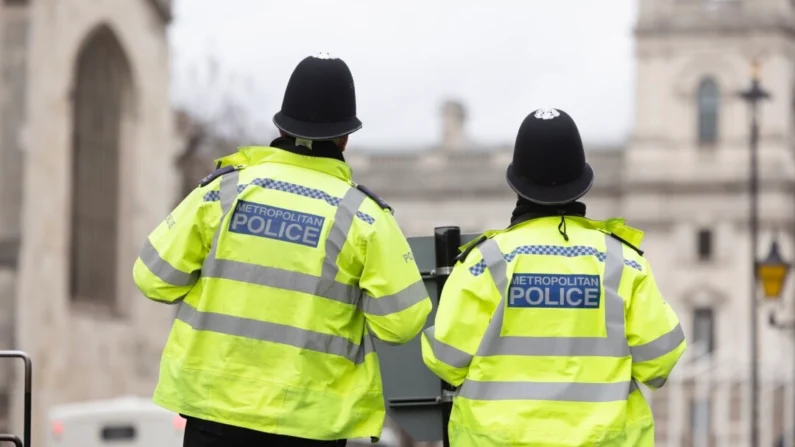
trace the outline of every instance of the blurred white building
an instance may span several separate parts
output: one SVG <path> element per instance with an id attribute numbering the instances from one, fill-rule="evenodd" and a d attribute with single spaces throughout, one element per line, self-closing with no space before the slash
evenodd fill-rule
<path id="1" fill-rule="evenodd" d="M 761 108 L 760 157 L 760 259 L 766 256 L 775 233 L 785 258 L 792 259 L 795 218 L 795 2 L 788 0 L 640 0 L 636 37 L 635 129 L 625 147 L 589 147 L 588 160 L 597 172 L 595 186 L 585 198 L 590 218 L 625 217 L 629 224 L 647 231 L 643 247 L 663 292 L 679 314 L 691 347 L 666 390 L 653 394 L 659 446 L 749 446 L 750 406 L 748 402 L 750 362 L 751 255 L 749 239 L 749 115 L 746 104 L 735 94 L 750 84 L 752 58 L 760 58 L 762 83 L 773 95 Z M 452 103 L 443 106 L 441 141 L 436 147 L 420 148 L 410 152 L 367 154 L 353 146 L 347 152 L 356 180 L 381 194 L 396 210 L 396 216 L 408 235 L 430 235 L 435 226 L 458 225 L 467 233 L 506 226 L 516 198 L 503 177 L 511 155 L 513 134 L 503 144 L 479 147 L 467 142 L 463 106 Z M 793 279 L 780 305 L 763 304 L 758 321 L 761 383 L 760 428 L 763 446 L 770 446 L 792 421 L 793 332 L 770 327 L 767 314 L 774 311 L 779 320 L 793 321 Z"/>
<path id="2" fill-rule="evenodd" d="M 168 160 L 176 158 L 169 89 L 170 69 L 166 29 L 170 20 L 171 0 L 5 0 L 0 3 L 0 349 L 23 349 L 34 358 L 34 445 L 42 445 L 46 411 L 53 404 L 112 397 L 125 394 L 150 395 L 157 376 L 159 357 L 173 314 L 140 297 L 130 274 L 142 240 L 173 206 L 179 174 Z M 21 435 L 21 374 L 10 375 L 16 365 L 0 364 L 0 424 L 5 431 L 10 411 L 14 433 Z"/>

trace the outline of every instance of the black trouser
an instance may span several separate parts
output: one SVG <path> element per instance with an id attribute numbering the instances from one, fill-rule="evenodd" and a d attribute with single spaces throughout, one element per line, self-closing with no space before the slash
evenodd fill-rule
<path id="1" fill-rule="evenodd" d="M 303 447 L 344 447 L 348 440 L 330 441 L 319 441 L 266 433 L 244 428 L 188 417 L 182 447 Z"/>

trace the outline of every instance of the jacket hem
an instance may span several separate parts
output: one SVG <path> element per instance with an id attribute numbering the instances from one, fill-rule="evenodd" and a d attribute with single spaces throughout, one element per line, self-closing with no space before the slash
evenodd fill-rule
<path id="1" fill-rule="evenodd" d="M 263 429 L 262 425 L 243 420 L 233 418 L 212 416 L 202 412 L 193 410 L 166 402 L 156 398 L 152 402 L 172 412 L 185 416 L 203 420 L 252 430 L 264 433 L 288 436 L 321 441 L 331 441 L 344 439 L 363 438 L 379 438 L 380 434 L 369 432 L 361 433 L 357 432 L 332 436 L 321 437 L 308 434 L 304 428 L 304 430 L 283 425 L 267 429 Z"/>

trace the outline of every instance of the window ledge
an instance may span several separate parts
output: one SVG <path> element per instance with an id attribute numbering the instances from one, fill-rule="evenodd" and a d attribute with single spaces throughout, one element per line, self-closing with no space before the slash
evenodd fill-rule
<path id="1" fill-rule="evenodd" d="M 728 259 L 724 257 L 714 257 L 708 260 L 692 259 L 692 258 L 684 260 L 683 264 L 688 267 L 702 269 L 719 269 L 724 268 L 729 265 Z"/>
<path id="2" fill-rule="evenodd" d="M 70 300 L 70 307 L 72 312 L 94 319 L 103 320 L 115 320 L 122 321 L 127 319 L 125 315 L 117 308 L 117 306 L 106 303 L 99 303 L 91 300 L 72 297 Z"/>

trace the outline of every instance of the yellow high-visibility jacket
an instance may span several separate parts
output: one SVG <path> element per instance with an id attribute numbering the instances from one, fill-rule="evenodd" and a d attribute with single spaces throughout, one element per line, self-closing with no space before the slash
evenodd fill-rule
<path id="1" fill-rule="evenodd" d="M 181 414 L 270 433 L 322 440 L 380 436 L 385 416 L 379 365 L 371 336 L 392 344 L 406 343 L 421 331 L 432 306 L 409 246 L 386 203 L 351 180 L 351 168 L 342 160 L 304 155 L 274 147 L 246 147 L 220 161 L 218 170 L 203 181 L 149 236 L 134 266 L 134 281 L 148 299 L 180 306 L 162 356 L 154 402 Z"/>
<path id="2" fill-rule="evenodd" d="M 558 231 L 560 217 L 541 217 L 485 234 L 453 269 L 443 289 L 433 326 L 422 332 L 422 353 L 425 364 L 442 379 L 457 387 L 448 431 L 452 447 L 532 446 L 541 447 L 605 446 L 618 447 L 646 447 L 654 445 L 653 416 L 637 384 L 642 383 L 653 389 L 661 387 L 687 347 L 678 318 L 660 294 L 648 262 L 635 247 L 641 246 L 642 232 L 625 226 L 620 218 L 600 223 L 581 217 L 566 216 L 568 243 Z"/>

